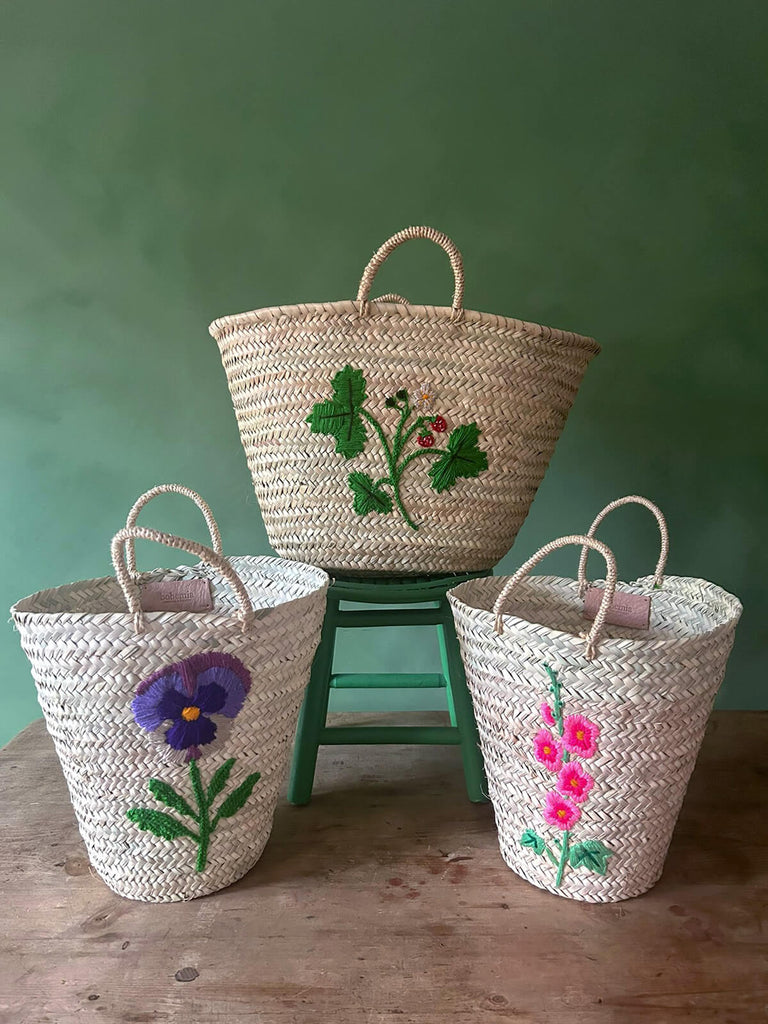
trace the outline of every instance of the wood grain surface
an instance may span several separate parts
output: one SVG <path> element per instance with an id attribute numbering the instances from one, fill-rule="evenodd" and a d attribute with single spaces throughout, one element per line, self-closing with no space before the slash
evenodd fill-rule
<path id="1" fill-rule="evenodd" d="M 51 742 L 38 721 L 0 751 L 2 930 L 0 942 L 0 1021 L 4 1024 L 150 1024 L 288 1024 L 294 1022 L 341 1024 L 480 1024 L 498 1021 L 568 1024 L 676 1024 L 680 1021 L 750 1024 L 768 1019 L 766 906 L 768 902 L 768 712 L 715 714 L 683 809 L 662 881 L 648 895 L 621 904 L 591 905 L 567 901 L 532 888 L 507 869 L 497 851 L 491 808 L 466 801 L 458 750 L 438 747 L 327 748 L 321 752 L 315 796 L 307 808 L 280 805 L 267 851 L 247 878 L 219 894 L 184 904 L 149 905 L 118 898 L 90 871 Z"/>

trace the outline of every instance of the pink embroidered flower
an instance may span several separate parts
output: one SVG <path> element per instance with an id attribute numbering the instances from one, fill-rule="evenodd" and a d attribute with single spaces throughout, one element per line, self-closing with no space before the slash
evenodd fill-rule
<path id="1" fill-rule="evenodd" d="M 566 750 L 575 755 L 588 758 L 595 754 L 597 747 L 597 741 L 600 731 L 599 726 L 579 714 L 566 716 L 564 721 L 563 744 Z"/>
<path id="2" fill-rule="evenodd" d="M 579 807 L 562 797 L 559 793 L 552 791 L 546 794 L 543 815 L 548 823 L 564 831 L 568 830 L 580 819 L 581 811 Z"/>
<path id="3" fill-rule="evenodd" d="M 540 705 L 540 710 L 543 721 L 552 728 L 556 723 L 553 712 L 549 704 L 545 702 Z"/>
<path id="4" fill-rule="evenodd" d="M 561 767 L 562 761 L 562 749 L 560 741 L 553 736 L 549 730 L 545 729 L 541 729 L 535 736 L 533 742 L 535 757 L 541 763 L 550 771 L 556 771 Z"/>
<path id="5" fill-rule="evenodd" d="M 572 761 L 564 764 L 560 770 L 557 782 L 557 788 L 561 794 L 578 803 L 583 802 L 587 797 L 594 784 L 594 778 L 586 772 L 578 762 Z"/>

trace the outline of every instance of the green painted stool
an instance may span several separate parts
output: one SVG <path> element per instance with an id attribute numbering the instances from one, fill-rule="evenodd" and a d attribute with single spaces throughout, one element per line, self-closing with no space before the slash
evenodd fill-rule
<path id="1" fill-rule="evenodd" d="M 288 794 L 289 801 L 296 805 L 307 804 L 311 798 L 319 744 L 454 744 L 460 746 L 468 795 L 472 802 L 486 802 L 487 787 L 477 731 L 451 612 L 445 592 L 460 583 L 486 573 L 466 573 L 440 577 L 361 579 L 336 579 L 329 588 L 327 608 L 320 641 L 298 723 Z M 379 626 L 437 626 L 443 674 L 332 674 L 337 629 Z M 391 726 L 327 727 L 326 720 L 331 688 L 432 688 L 445 687 L 451 726 Z M 340 610 L 340 601 L 362 604 L 393 605 L 427 604 L 422 608 L 396 608 L 353 610 Z"/>

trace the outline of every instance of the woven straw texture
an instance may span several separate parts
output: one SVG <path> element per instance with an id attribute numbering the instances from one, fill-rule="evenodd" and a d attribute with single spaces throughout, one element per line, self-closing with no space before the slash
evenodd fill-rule
<path id="1" fill-rule="evenodd" d="M 143 573 L 141 581 L 208 579 L 214 607 L 206 612 L 136 612 L 135 589 L 127 595 L 135 609 L 126 611 L 126 595 L 115 577 L 87 580 L 35 594 L 17 603 L 11 611 L 35 679 L 39 700 L 64 772 L 82 836 L 93 867 L 112 890 L 122 896 L 147 901 L 185 900 L 211 893 L 236 881 L 256 863 L 267 841 L 324 612 L 328 576 L 320 569 L 267 557 L 235 557 L 227 560 L 206 548 L 172 536 L 132 527 L 117 535 L 118 568 L 131 579 L 119 560 L 122 546 L 139 536 L 183 548 L 211 563 Z M 226 759 L 236 759 L 227 788 L 231 791 L 252 771 L 262 775 L 241 811 L 220 822 L 211 837 L 206 869 L 195 871 L 195 844 L 185 836 L 171 841 L 140 829 L 125 814 L 133 806 L 168 810 L 148 792 L 148 779 L 159 778 L 192 803 L 189 765 L 180 762 L 170 747 L 138 727 L 130 706 L 138 685 L 162 667 L 205 652 L 222 652 L 239 659 L 251 675 L 251 688 L 237 717 L 218 726 L 222 739 L 200 754 L 199 767 L 205 785 Z"/>
<path id="2" fill-rule="evenodd" d="M 495 564 L 511 547 L 543 476 L 589 361 L 600 349 L 593 339 L 523 321 L 463 309 L 463 270 L 460 254 L 449 238 L 431 228 L 414 227 L 393 236 L 373 256 L 364 273 L 356 300 L 268 308 L 218 319 L 209 328 L 219 346 L 248 463 L 271 544 L 279 554 L 355 574 L 395 573 L 400 575 L 483 570 Z M 363 373 L 366 390 L 365 408 L 377 418 L 390 444 L 397 429 L 398 410 L 384 403 L 403 388 L 414 407 L 423 388 L 431 397 L 427 411 L 444 418 L 447 432 L 461 425 L 477 423 L 480 449 L 487 455 L 487 469 L 437 493 L 428 472 L 449 434 L 437 433 L 434 452 L 423 452 L 412 435 L 402 455 L 423 454 L 407 467 L 397 482 L 405 512 L 417 530 L 395 506 L 388 513 L 354 511 L 349 476 L 355 470 L 380 481 L 387 479 L 388 466 L 383 443 L 368 420 L 364 450 L 350 458 L 338 453 L 332 436 L 311 432 L 307 419 L 315 406 L 331 397 L 331 381 L 346 365 Z M 410 238 L 429 238 L 449 253 L 456 287 L 451 308 L 411 304 L 396 294 L 368 300 L 375 273 L 394 248 Z M 393 496 L 389 484 L 384 484 L 385 503 Z"/>
<path id="3" fill-rule="evenodd" d="M 621 900 L 642 894 L 658 881 L 715 695 L 721 683 L 741 610 L 740 602 L 719 588 L 670 578 L 671 587 L 653 591 L 648 631 L 592 623 L 588 637 L 578 581 L 551 576 L 526 576 L 543 555 L 570 542 L 600 550 L 609 566 L 603 606 L 611 599 L 616 570 L 611 551 L 594 539 L 577 535 L 548 544 L 511 577 L 492 577 L 466 582 L 449 593 L 479 730 L 503 858 L 514 871 L 532 884 L 567 897 L 592 902 Z M 542 815 L 545 801 L 561 780 L 535 753 L 534 739 L 546 725 L 541 704 L 553 701 L 547 664 L 560 683 L 565 715 L 580 715 L 600 728 L 596 748 L 581 764 L 595 781 L 570 832 L 570 842 L 596 841 L 611 851 L 600 872 L 567 864 L 559 886 L 555 883 L 563 833 Z M 632 585 L 620 584 L 622 592 L 649 595 L 654 576 Z M 555 856 L 532 849 L 531 829 L 545 840 Z M 520 843 L 527 829 L 529 846 Z"/>

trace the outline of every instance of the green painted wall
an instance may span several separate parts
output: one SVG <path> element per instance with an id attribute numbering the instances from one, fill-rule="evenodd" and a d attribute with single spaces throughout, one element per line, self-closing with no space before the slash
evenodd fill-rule
<path id="1" fill-rule="evenodd" d="M 671 572 L 709 577 L 740 595 L 747 607 L 720 704 L 731 707 L 765 707 L 766 546 L 762 536 L 768 497 L 765 415 L 768 386 L 765 316 L 768 11 L 764 3 L 471 0 L 333 0 L 329 2 L 158 0 L 5 0 L 0 45 L 0 345 L 1 349 L 0 606 L 40 588 L 108 571 L 108 542 L 138 492 L 159 481 L 180 480 L 200 490 L 215 507 L 229 552 L 268 551 L 215 345 L 205 330 L 212 317 L 264 305 L 351 297 L 370 251 L 407 223 L 431 223 L 453 236 L 466 255 L 467 305 L 590 333 L 602 341 L 541 491 L 505 570 L 555 535 L 584 528 L 604 501 L 628 491 L 647 493 L 667 510 L 672 534 Z M 444 303 L 451 289 L 444 255 L 416 243 L 388 262 L 379 284 L 419 300 Z M 2 631 L 3 700 L 0 739 L 6 739 L 38 713 L 31 678 L 12 629 Z M 654 528 L 641 510 L 629 510 L 605 527 L 627 577 L 650 569 L 657 555 Z M 153 524 L 202 537 L 195 511 L 169 499 L 151 514 Z M 434 646 L 411 633 L 392 650 L 393 667 L 432 665 Z M 551 558 L 553 571 L 573 572 L 573 553 Z M 374 664 L 387 652 L 382 646 L 365 651 Z M 145 565 L 166 555 L 146 549 Z"/>

